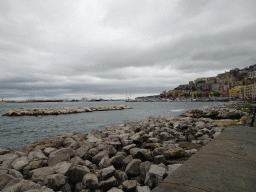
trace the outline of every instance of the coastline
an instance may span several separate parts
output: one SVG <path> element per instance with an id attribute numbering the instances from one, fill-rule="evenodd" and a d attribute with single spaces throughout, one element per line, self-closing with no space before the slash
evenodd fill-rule
<path id="1" fill-rule="evenodd" d="M 119 191 L 140 190 L 149 191 L 158 185 L 158 183 L 179 166 L 198 150 L 220 134 L 223 128 L 215 126 L 213 119 L 206 117 L 206 115 L 220 119 L 226 119 L 226 117 L 240 118 L 246 114 L 236 109 L 238 102 L 229 102 L 210 106 L 199 108 L 195 111 L 189 109 L 186 113 L 186 117 L 175 117 L 169 118 L 160 116 L 156 118 L 152 117 L 142 121 L 109 126 L 100 131 L 96 130 L 92 130 L 90 134 L 84 133 L 69 133 L 56 137 L 43 140 L 39 140 L 24 148 L 0 149 L 0 169 L 3 178 L 7 178 L 5 185 L 0 190 L 7 191 L 21 185 L 37 189 L 52 190 L 73 191 L 80 191 L 86 189 L 106 191 L 114 187 L 119 188 Z M 72 178 L 73 173 L 77 173 L 79 178 Z M 12 182 L 15 178 L 21 179 L 18 183 Z"/>

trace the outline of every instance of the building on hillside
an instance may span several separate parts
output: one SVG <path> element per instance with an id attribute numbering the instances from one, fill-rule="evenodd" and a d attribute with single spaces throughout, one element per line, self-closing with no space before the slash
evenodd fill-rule
<path id="1" fill-rule="evenodd" d="M 212 88 L 212 84 L 210 83 L 205 83 L 203 86 L 203 90 L 206 91 L 210 91 Z"/>
<path id="2" fill-rule="evenodd" d="M 220 84 L 212 84 L 212 91 L 217 92 L 220 90 Z"/>
<path id="3" fill-rule="evenodd" d="M 249 73 L 248 71 L 247 78 L 252 79 L 256 79 L 256 71 L 250 71 Z"/>
<path id="4" fill-rule="evenodd" d="M 250 85 L 245 85 L 245 91 L 244 89 L 245 95 L 244 94 L 245 97 L 243 98 L 253 98 L 254 94 L 254 84 L 248 84 Z"/>
<path id="5" fill-rule="evenodd" d="M 234 88 L 230 89 L 229 90 L 229 97 L 235 97 L 233 98 L 239 97 L 239 92 L 241 88 L 241 86 L 235 86 Z"/>

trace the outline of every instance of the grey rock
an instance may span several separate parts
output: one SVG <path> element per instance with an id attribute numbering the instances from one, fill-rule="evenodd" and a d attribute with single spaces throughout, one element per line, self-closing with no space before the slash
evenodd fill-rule
<path id="1" fill-rule="evenodd" d="M 155 156 L 153 162 L 154 164 L 158 164 L 157 165 L 162 163 L 165 164 L 166 160 L 164 155 L 157 155 L 159 156 Z"/>
<path id="2" fill-rule="evenodd" d="M 31 170 L 40 168 L 46 165 L 47 165 L 47 160 L 33 160 L 35 161 L 31 161 L 27 166 L 23 168 L 23 175 L 27 175 L 30 170 L 31 172 Z"/>
<path id="3" fill-rule="evenodd" d="M 134 192 L 136 188 L 137 184 L 137 181 L 135 180 L 127 180 L 123 182 L 122 185 L 125 192 Z"/>
<path id="4" fill-rule="evenodd" d="M 124 181 L 128 180 L 127 174 L 124 172 L 119 170 L 115 172 L 114 176 L 116 179 L 118 183 L 118 185 L 121 185 Z"/>
<path id="5" fill-rule="evenodd" d="M 112 188 L 113 187 L 117 187 L 118 185 L 116 178 L 113 176 L 111 177 L 106 180 L 100 182 L 99 184 L 99 188 L 104 190 L 105 191 L 106 191 Z"/>
<path id="6" fill-rule="evenodd" d="M 11 181 L 3 188 L 2 192 L 19 192 L 26 191 L 32 189 L 40 189 L 41 187 L 40 185 L 30 181 L 26 180 L 19 179 L 15 179 Z"/>
<path id="7" fill-rule="evenodd" d="M 5 155 L 3 154 L 9 153 L 9 150 L 7 149 L 0 148 L 0 155 Z"/>
<path id="8" fill-rule="evenodd" d="M 75 188 L 74 192 L 81 192 L 84 188 L 85 190 L 85 186 L 81 183 L 83 182 L 79 182 L 75 184 Z"/>
<path id="9" fill-rule="evenodd" d="M 73 149 L 69 148 L 62 148 L 64 149 L 60 149 L 55 151 L 51 153 L 50 154 L 48 160 L 48 164 L 49 166 L 53 166 L 60 162 L 64 161 L 68 161 L 68 162 L 70 161 L 70 157 L 73 157 L 75 155 L 75 151 Z"/>
<path id="10" fill-rule="evenodd" d="M 139 135 L 141 134 L 139 134 L 138 133 L 133 135 L 130 137 L 131 141 L 132 139 L 134 143 L 142 143 L 143 142 L 143 138 Z"/>
<path id="11" fill-rule="evenodd" d="M 95 190 L 99 188 L 99 184 L 97 176 L 93 174 L 86 174 L 83 178 L 82 182 L 83 186 L 87 189 Z"/>
<path id="12" fill-rule="evenodd" d="M 137 151 L 138 152 L 134 154 L 133 158 L 140 159 L 143 161 L 148 161 L 146 160 L 153 161 L 153 157 L 150 150 L 148 149 L 141 149 Z"/>
<path id="13" fill-rule="evenodd" d="M 105 168 L 101 170 L 101 178 L 100 176 L 101 179 L 99 180 L 105 180 L 114 175 L 115 171 L 115 169 L 113 165 L 112 166 Z"/>
<path id="14" fill-rule="evenodd" d="M 12 164 L 11 167 L 12 167 L 16 170 L 18 171 L 22 171 L 22 169 L 28 165 L 30 161 L 29 161 L 28 157 L 21 157 L 16 159 L 15 159 Z"/>
<path id="15" fill-rule="evenodd" d="M 8 174 L 4 173 L 0 173 L 0 190 L 1 192 L 3 188 L 11 181 L 15 179 L 16 178 Z"/>
<path id="16" fill-rule="evenodd" d="M 148 138 L 147 142 L 150 143 L 161 143 L 160 139 L 158 138 Z"/>
<path id="17" fill-rule="evenodd" d="M 61 162 L 59 163 L 54 166 L 54 171 L 57 173 L 64 174 L 62 175 L 67 175 L 68 170 L 69 170 L 72 165 L 72 163 L 68 163 L 64 161 L 65 162 Z"/>
<path id="18" fill-rule="evenodd" d="M 149 170 L 151 166 L 151 163 L 148 161 L 144 161 L 146 162 L 142 162 L 140 165 L 140 172 L 143 182 L 145 180 L 146 176 L 146 174 Z"/>
<path id="19" fill-rule="evenodd" d="M 54 175 L 49 175 L 45 177 L 44 184 L 48 187 L 54 190 L 55 191 L 60 190 L 66 183 L 66 177 L 62 174 L 52 174 Z"/>
<path id="20" fill-rule="evenodd" d="M 51 175 L 54 174 L 55 170 L 54 172 L 54 167 L 43 167 L 41 168 L 35 169 L 29 172 L 29 174 L 31 178 L 32 181 L 35 182 L 44 182 L 45 178 L 47 175 Z"/>
<path id="21" fill-rule="evenodd" d="M 117 155 L 111 158 L 110 162 L 111 164 L 112 165 L 116 168 L 120 168 L 124 166 L 124 162 L 123 162 L 126 157 L 122 154 L 118 155 Z"/>
<path id="22" fill-rule="evenodd" d="M 43 152 L 39 149 L 38 149 L 34 151 L 33 151 L 28 154 L 28 159 L 32 161 L 33 160 L 47 160 L 48 159 Z"/>
<path id="23" fill-rule="evenodd" d="M 112 188 L 106 192 L 122 192 L 124 191 L 115 187 Z"/>
<path id="24" fill-rule="evenodd" d="M 8 174 L 14 176 L 12 177 L 23 179 L 23 175 L 18 171 L 14 169 L 9 169 L 8 172 Z"/>
<path id="25" fill-rule="evenodd" d="M 90 171 L 86 166 L 76 165 L 78 166 L 74 166 L 70 167 L 70 168 L 67 173 L 67 175 L 69 178 L 70 182 L 74 184 L 82 181 L 83 177 L 87 174 L 91 172 Z"/>
<path id="26" fill-rule="evenodd" d="M 131 148 L 129 152 L 131 156 L 132 154 L 133 158 L 136 153 L 137 155 L 137 152 L 141 149 L 136 147 L 135 148 Z"/>
<path id="27" fill-rule="evenodd" d="M 70 185 L 67 183 L 59 190 L 62 192 L 72 192 Z M 44 192 L 44 191 L 43 190 L 43 192 Z"/>
<path id="28" fill-rule="evenodd" d="M 124 147 L 123 147 L 122 151 L 127 153 L 128 154 L 130 150 L 131 149 L 137 147 L 136 144 L 131 144 L 129 145 L 128 145 Z"/>
<path id="29" fill-rule="evenodd" d="M 57 150 L 57 148 L 52 147 L 48 147 L 44 149 L 43 153 L 48 156 L 51 152 L 53 152 Z"/>
<path id="30" fill-rule="evenodd" d="M 92 163 L 96 164 L 97 165 L 98 165 L 102 158 L 106 157 L 107 155 L 108 157 L 108 152 L 104 150 L 104 151 L 99 152 L 99 153 L 92 158 Z"/>
<path id="31" fill-rule="evenodd" d="M 74 166 L 79 165 L 86 165 L 83 159 L 82 160 L 79 156 L 75 156 L 75 157 L 70 160 L 70 161 Z"/>
<path id="32" fill-rule="evenodd" d="M 11 168 L 11 165 L 15 159 L 19 158 L 19 156 L 11 153 L 7 153 L 3 155 L 0 155 L 0 163 L 2 167 Z"/>
<path id="33" fill-rule="evenodd" d="M 83 157 L 92 147 L 92 145 L 90 144 L 85 144 L 87 145 L 83 145 L 78 149 L 76 151 L 76 155 L 82 158 L 83 158 Z"/>
<path id="34" fill-rule="evenodd" d="M 140 174 L 140 164 L 143 162 L 139 159 L 133 159 L 127 166 L 125 170 L 125 172 L 127 175 L 128 176 L 136 176 Z"/>
<path id="35" fill-rule="evenodd" d="M 150 192 L 151 191 L 149 187 L 147 186 L 137 186 L 135 192 Z"/>
<path id="36" fill-rule="evenodd" d="M 151 165 L 151 167 L 149 171 L 147 172 L 145 180 L 145 185 L 146 185 L 152 188 L 156 187 L 163 179 L 165 174 L 166 174 L 166 169 L 161 167 L 157 165 Z"/>
<path id="37" fill-rule="evenodd" d="M 133 159 L 132 155 L 130 155 L 126 157 L 123 161 L 125 168 Z"/>
<path id="38" fill-rule="evenodd" d="M 99 168 L 100 169 L 101 169 L 111 166 L 111 160 L 108 156 L 106 157 L 105 157 L 100 161 L 98 166 Z"/>
<path id="39" fill-rule="evenodd" d="M 63 144 L 64 147 L 70 146 L 71 144 L 75 143 L 75 140 L 69 137 L 68 137 L 64 139 Z"/>

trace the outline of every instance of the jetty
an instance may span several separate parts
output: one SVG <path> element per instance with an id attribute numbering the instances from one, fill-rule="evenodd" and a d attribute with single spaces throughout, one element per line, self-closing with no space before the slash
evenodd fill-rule
<path id="1" fill-rule="evenodd" d="M 22 108 L 14 110 L 10 110 L 6 113 L 1 116 L 35 116 L 54 115 L 69 114 L 80 113 L 98 111 L 105 111 L 116 110 L 131 109 L 131 107 L 127 105 L 110 105 L 108 106 L 96 106 L 72 107 L 68 107 L 48 108 L 37 108 L 39 109 L 33 108 Z"/>

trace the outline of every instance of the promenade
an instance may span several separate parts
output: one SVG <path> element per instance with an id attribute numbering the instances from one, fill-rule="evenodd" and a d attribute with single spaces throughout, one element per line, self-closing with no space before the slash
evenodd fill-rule
<path id="1" fill-rule="evenodd" d="M 210 192 L 214 191 L 223 192 L 227 191 L 230 192 L 241 192 L 245 191 L 256 192 L 256 127 L 238 126 L 234 126 L 232 127 L 227 127 L 220 135 L 210 142 L 164 180 L 152 192 L 189 192 L 193 191 L 200 192 Z"/>

